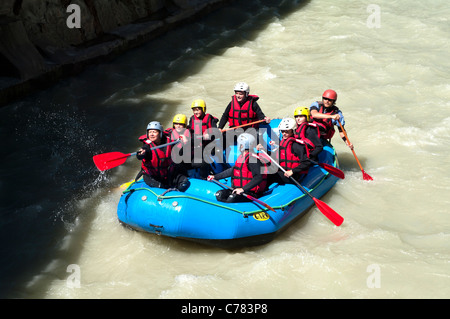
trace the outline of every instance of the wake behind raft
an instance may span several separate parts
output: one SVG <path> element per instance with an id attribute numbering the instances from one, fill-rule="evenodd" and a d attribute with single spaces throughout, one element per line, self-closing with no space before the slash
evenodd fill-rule
<path id="1" fill-rule="evenodd" d="M 228 203 L 220 202 L 215 198 L 215 193 L 223 188 L 221 184 L 190 177 L 190 187 L 184 192 L 149 187 L 143 180 L 132 183 L 123 193 L 118 204 L 117 214 L 120 222 L 136 230 L 228 249 L 266 244 L 308 212 L 309 208 L 315 205 L 325 214 L 325 210 L 329 209 L 335 214 L 326 204 L 317 199 L 327 193 L 336 183 L 338 178 L 318 165 L 313 165 L 302 181 L 300 187 L 294 184 L 281 185 L 276 183 L 272 184 L 259 199 L 275 210 L 274 212 L 254 201 L 250 202 Z M 335 149 L 330 145 L 326 145 L 319 156 L 319 162 L 338 168 L 338 161 Z M 276 119 L 269 124 L 260 125 L 268 129 L 264 136 L 267 142 L 274 136 L 278 137 L 277 127 L 280 121 Z M 218 182 L 231 186 L 231 178 L 221 180 Z"/>

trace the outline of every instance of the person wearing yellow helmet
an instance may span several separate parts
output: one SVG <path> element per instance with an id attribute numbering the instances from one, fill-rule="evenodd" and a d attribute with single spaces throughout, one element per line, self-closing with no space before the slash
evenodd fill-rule
<path id="1" fill-rule="evenodd" d="M 294 111 L 294 116 L 297 126 L 294 132 L 294 136 L 299 142 L 305 146 L 306 154 L 311 160 L 318 161 L 318 154 L 323 150 L 323 146 L 320 140 L 320 133 L 318 125 L 310 122 L 310 112 L 308 107 L 297 107 Z"/>
<path id="2" fill-rule="evenodd" d="M 198 171 L 200 178 L 206 179 L 209 173 L 210 165 L 205 161 L 204 154 L 205 147 L 212 142 L 213 130 L 217 128 L 218 119 L 212 115 L 206 112 L 206 102 L 202 99 L 197 99 L 192 102 L 191 107 L 193 114 L 190 118 L 189 124 L 191 135 L 193 139 L 192 158 L 191 167 Z"/>
<path id="3" fill-rule="evenodd" d="M 172 128 L 168 128 L 163 132 L 168 136 L 169 136 L 170 141 L 174 141 L 180 139 L 182 139 L 183 144 L 187 144 L 190 137 L 190 133 L 189 130 L 187 126 L 187 116 L 183 114 L 176 114 L 173 119 L 172 124 Z M 180 148 L 183 146 L 180 144 L 178 144 L 174 147 Z"/>
<path id="4" fill-rule="evenodd" d="M 210 114 L 206 113 L 206 104 L 204 100 L 200 99 L 197 99 L 192 102 L 191 107 L 193 114 L 189 121 L 189 126 L 192 133 L 198 135 L 203 135 L 205 139 L 209 139 L 208 130 L 212 128 L 217 128 L 218 119 Z"/>
<path id="5" fill-rule="evenodd" d="M 174 126 L 174 129 L 176 124 L 183 125 L 183 127 L 186 127 L 187 125 L 187 116 L 183 114 L 176 114 L 173 119 L 173 128 Z"/>
<path id="6" fill-rule="evenodd" d="M 172 154 L 171 152 L 172 159 L 175 163 L 180 164 L 180 167 L 187 170 L 191 167 L 191 151 L 192 147 L 190 138 L 191 136 L 189 128 L 187 125 L 187 116 L 183 114 L 176 114 L 173 119 L 172 123 L 172 127 L 165 130 L 163 135 L 167 136 L 169 143 L 178 140 L 183 141 L 173 146 Z"/>
<path id="7" fill-rule="evenodd" d="M 330 142 L 335 132 L 334 125 L 337 125 L 340 136 L 350 149 L 353 149 L 353 145 L 347 140 L 343 132 L 337 121 L 339 121 L 343 127 L 345 124 L 344 117 L 342 113 L 339 109 L 335 104 L 337 99 L 337 94 L 334 90 L 328 89 L 323 92 L 322 97 L 322 101 L 317 101 L 312 103 L 310 107 L 311 116 L 313 119 L 313 123 L 318 123 L 321 134 L 321 138 L 325 141 Z"/>

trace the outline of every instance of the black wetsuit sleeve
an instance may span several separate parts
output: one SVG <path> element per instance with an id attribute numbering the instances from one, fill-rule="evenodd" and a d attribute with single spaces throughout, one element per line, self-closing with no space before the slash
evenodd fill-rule
<path id="1" fill-rule="evenodd" d="M 231 107 L 231 101 L 226 108 L 219 122 L 218 128 L 221 129 L 223 129 L 225 125 L 226 125 L 228 121 L 228 117 Z"/>
<path id="2" fill-rule="evenodd" d="M 218 180 L 232 176 L 233 168 L 232 166 L 231 168 L 229 168 L 215 175 L 214 176 L 216 180 Z"/>
<path id="3" fill-rule="evenodd" d="M 252 106 L 253 111 L 256 113 L 258 120 L 261 120 L 265 118 L 265 115 L 261 109 L 258 103 L 255 101 Z"/>

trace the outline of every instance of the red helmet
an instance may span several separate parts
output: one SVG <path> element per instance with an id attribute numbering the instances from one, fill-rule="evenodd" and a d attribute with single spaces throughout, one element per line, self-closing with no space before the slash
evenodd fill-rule
<path id="1" fill-rule="evenodd" d="M 329 89 L 323 92 L 322 97 L 329 98 L 327 99 L 337 100 L 337 93 L 333 90 Z"/>

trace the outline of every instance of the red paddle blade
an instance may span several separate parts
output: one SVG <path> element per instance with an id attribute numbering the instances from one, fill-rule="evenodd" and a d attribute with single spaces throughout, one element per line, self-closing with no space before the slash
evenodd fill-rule
<path id="1" fill-rule="evenodd" d="M 341 179 L 345 179 L 345 175 L 343 171 L 331 165 L 324 163 L 319 163 L 319 166 L 326 170 L 327 171 L 331 174 Z"/>
<path id="2" fill-rule="evenodd" d="M 99 154 L 94 156 L 93 155 L 93 160 L 96 166 L 100 171 L 104 171 L 113 168 L 122 164 L 126 161 L 126 159 L 132 154 L 126 154 L 119 152 L 110 152 L 108 153 Z"/>
<path id="3" fill-rule="evenodd" d="M 314 201 L 319 210 L 332 222 L 337 226 L 339 226 L 343 223 L 344 219 L 344 218 L 337 213 L 326 204 L 318 199 L 317 198 L 313 198 Z"/>
<path id="4" fill-rule="evenodd" d="M 369 181 L 373 180 L 373 178 L 363 170 L 362 169 L 363 178 L 364 180 Z"/>

